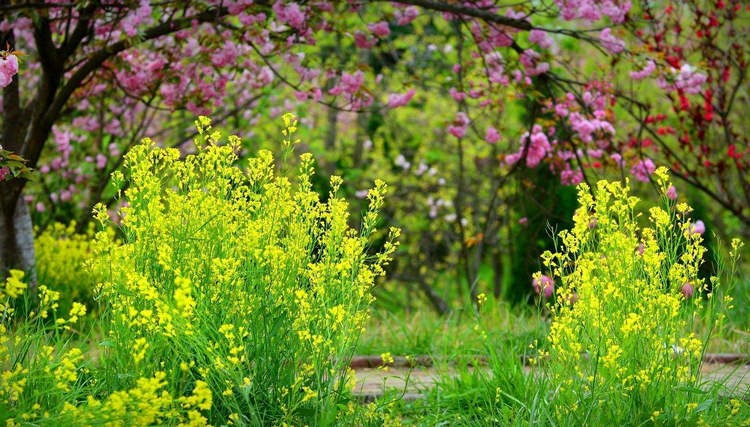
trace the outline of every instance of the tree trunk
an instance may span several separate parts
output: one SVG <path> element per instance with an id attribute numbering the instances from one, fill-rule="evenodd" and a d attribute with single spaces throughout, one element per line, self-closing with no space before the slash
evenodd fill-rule
<path id="1" fill-rule="evenodd" d="M 0 278 L 4 278 L 10 269 L 19 269 L 25 271 L 30 289 L 34 290 L 36 286 L 35 256 L 33 238 L 33 229 L 29 210 L 20 191 L 14 191 L 16 186 L 6 182 L 0 184 L 0 234 Z"/>

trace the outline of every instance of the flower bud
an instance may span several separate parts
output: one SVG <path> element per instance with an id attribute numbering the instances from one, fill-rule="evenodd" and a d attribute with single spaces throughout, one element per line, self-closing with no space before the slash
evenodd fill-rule
<path id="1" fill-rule="evenodd" d="M 692 298 L 692 297 L 694 293 L 694 288 L 690 282 L 688 282 L 683 285 L 681 291 L 683 295 L 686 299 Z"/>
<path id="2" fill-rule="evenodd" d="M 667 197 L 671 200 L 673 201 L 677 199 L 677 191 L 676 189 L 673 185 L 669 187 L 666 193 Z"/>
<path id="3" fill-rule="evenodd" d="M 532 285 L 536 294 L 542 294 L 545 299 L 549 298 L 553 295 L 554 291 L 554 281 L 549 277 L 545 275 L 541 275 L 538 279 L 533 279 Z"/>
<path id="4" fill-rule="evenodd" d="M 692 224 L 691 223 L 690 230 L 691 234 L 700 234 L 702 235 L 705 231 L 705 224 L 700 220 L 699 220 Z"/>

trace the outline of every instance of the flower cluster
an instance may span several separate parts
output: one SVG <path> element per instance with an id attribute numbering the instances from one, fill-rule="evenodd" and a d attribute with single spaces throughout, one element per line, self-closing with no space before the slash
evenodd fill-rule
<path id="1" fill-rule="evenodd" d="M 12 80 L 14 75 L 18 74 L 18 61 L 17 56 L 12 53 L 7 53 L 3 51 L 0 54 L 0 88 L 4 88 L 10 84 Z"/>
<path id="2" fill-rule="evenodd" d="M 706 250 L 702 245 L 702 237 L 688 217 L 689 209 L 685 204 L 677 204 L 668 194 L 672 187 L 664 167 L 653 171 L 653 176 L 663 195 L 664 207 L 652 207 L 649 211 L 649 226 L 641 228 L 637 207 L 639 198 L 631 196 L 627 184 L 600 181 L 592 193 L 585 184 L 579 185 L 579 207 L 574 217 L 573 229 L 559 233 L 561 247 L 556 253 L 546 252 L 541 256 L 549 275 L 536 274 L 534 285 L 538 292 L 552 288 L 552 277 L 557 282 L 555 301 L 548 305 L 554 317 L 549 334 L 549 372 L 560 385 L 558 415 L 564 417 L 574 406 L 565 406 L 585 397 L 597 399 L 607 396 L 623 396 L 636 402 L 648 401 L 648 395 L 670 396 L 678 385 L 694 385 L 697 381 L 706 340 L 689 320 L 706 300 L 697 296 L 711 297 L 721 283 L 714 277 L 709 283 L 698 273 Z M 610 414 L 611 419 L 620 419 L 626 414 Z"/>
<path id="3" fill-rule="evenodd" d="M 178 396 L 193 383 L 206 383 L 213 397 L 215 417 L 224 420 L 236 413 L 244 421 L 303 423 L 312 404 L 319 410 L 317 417 L 327 416 L 344 396 L 347 361 L 367 316 L 374 280 L 382 275 L 396 247 L 397 230 L 393 230 L 381 253 L 367 255 L 368 238 L 377 231 L 378 214 L 388 187 L 380 181 L 367 194 L 369 207 L 362 219 L 361 234 L 348 226 L 348 204 L 338 194 L 343 179 L 335 176 L 330 179 L 331 192 L 325 204 L 312 189 L 313 160 L 309 154 L 301 155 L 295 181 L 275 173 L 275 161 L 270 152 L 260 150 L 243 171 L 234 165 L 240 141 L 236 136 L 224 138 L 204 116 L 195 122 L 199 133 L 194 142 L 199 151 L 181 160 L 177 150 L 157 148 L 150 139 L 130 151 L 125 162 L 128 187 L 124 193 L 129 205 L 120 211 L 124 243 L 118 246 L 102 240 L 95 268 L 103 279 L 101 293 L 108 306 L 110 323 L 103 326 L 112 342 L 110 357 L 147 379 L 167 370 L 167 390 Z M 285 150 L 292 150 L 296 141 L 297 119 L 287 113 L 283 135 Z M 252 412 L 248 412 L 244 398 L 249 395 L 265 397 Z M 101 208 L 98 218 L 107 219 Z"/>

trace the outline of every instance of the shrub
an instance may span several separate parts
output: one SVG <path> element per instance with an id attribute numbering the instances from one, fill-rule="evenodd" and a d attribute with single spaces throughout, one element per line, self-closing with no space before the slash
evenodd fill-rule
<path id="1" fill-rule="evenodd" d="M 62 312 L 66 312 L 72 305 L 73 301 L 84 303 L 91 313 L 96 305 L 94 300 L 96 285 L 99 281 L 85 264 L 93 255 L 93 245 L 94 229 L 93 225 L 84 233 L 76 233 L 76 223 L 72 222 L 67 225 L 55 223 L 38 233 L 35 239 L 35 249 L 39 282 L 47 285 L 50 289 L 60 293 L 59 304 Z M 114 239 L 113 232 L 109 239 Z"/>
<path id="2" fill-rule="evenodd" d="M 555 299 L 549 306 L 553 318 L 549 335 L 549 354 L 540 350 L 542 357 L 549 359 L 545 364 L 552 389 L 555 416 L 560 420 L 599 424 L 609 420 L 664 421 L 674 418 L 696 421 L 700 415 L 697 402 L 704 393 L 699 388 L 702 357 L 710 332 L 721 319 L 716 294 L 721 285 L 716 277 L 706 280 L 698 274 L 706 250 L 702 245 L 702 235 L 689 218 L 690 208 L 667 197 L 670 185 L 666 169 L 661 168 L 653 175 L 664 196 L 662 207 L 650 207 L 647 226 L 641 227 L 641 217 L 636 211 L 639 199 L 630 195 L 629 187 L 618 182 L 600 182 L 592 193 L 584 183 L 579 186 L 579 208 L 575 212 L 573 230 L 560 232 L 561 245 L 556 253 L 546 252 L 542 255 L 543 263 L 555 282 Z M 734 240 L 732 247 L 735 256 L 741 244 Z M 536 274 L 536 280 L 543 281 L 542 272 Z"/>
<path id="3" fill-rule="evenodd" d="M 324 204 L 310 186 L 313 167 L 311 155 L 301 155 L 295 182 L 277 174 L 271 152 L 261 151 L 249 161 L 246 172 L 234 166 L 240 138 L 229 137 L 224 145 L 222 137 L 203 116 L 196 123 L 200 134 L 195 141 L 197 153 L 180 160 L 178 150 L 158 148 L 148 140 L 126 155 L 127 188 L 121 223 L 124 243 L 116 247 L 104 240 L 95 270 L 105 278 L 100 290 L 107 305 L 103 325 L 107 340 L 102 362 L 108 390 L 122 390 L 137 386 L 136 378 L 147 378 L 160 383 L 152 391 L 163 390 L 174 396 L 187 396 L 204 385 L 211 399 L 199 408 L 202 416 L 211 421 L 262 424 L 328 424 L 336 421 L 337 405 L 346 400 L 348 363 L 367 315 L 371 288 L 396 247 L 397 230 L 393 230 L 383 253 L 367 256 L 367 239 L 376 231 L 377 215 L 387 187 L 379 180 L 369 194 L 370 208 L 364 216 L 360 234 L 348 226 L 348 204 L 336 194 L 342 180 L 333 176 L 328 200 Z M 297 121 L 290 115 L 285 115 L 284 146 L 291 151 Z M 100 207 L 96 216 L 107 224 L 107 213 Z"/>

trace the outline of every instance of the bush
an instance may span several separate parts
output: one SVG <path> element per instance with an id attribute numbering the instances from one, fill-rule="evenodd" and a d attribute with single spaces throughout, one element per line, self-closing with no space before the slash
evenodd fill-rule
<path id="1" fill-rule="evenodd" d="M 199 152 L 180 161 L 178 150 L 157 148 L 149 140 L 126 155 L 128 207 L 122 209 L 123 246 L 102 245 L 98 269 L 105 278 L 101 292 L 108 306 L 104 326 L 109 346 L 103 361 L 110 390 L 132 387 L 137 378 L 159 378 L 171 395 L 184 397 L 205 384 L 211 397 L 201 413 L 212 422 L 230 420 L 252 424 L 305 423 L 327 424 L 336 420 L 337 404 L 346 401 L 348 363 L 367 316 L 371 288 L 395 249 L 396 229 L 384 252 L 368 258 L 366 251 L 368 239 L 376 230 L 377 214 L 387 187 L 379 180 L 369 194 L 370 206 L 359 234 L 348 226 L 348 204 L 336 194 L 342 179 L 333 176 L 328 201 L 323 204 L 311 187 L 312 156 L 302 154 L 295 183 L 275 173 L 271 152 L 263 151 L 249 161 L 246 173 L 233 166 L 240 139 L 229 136 L 227 145 L 220 145 L 221 134 L 213 131 L 206 117 L 197 122 L 200 135 L 195 142 Z M 295 119 L 287 114 L 284 144 L 289 150 L 294 143 Z M 97 216 L 106 222 L 106 215 L 101 209 Z"/>
<path id="2" fill-rule="evenodd" d="M 30 298 L 20 299 L 29 317 L 20 316 L 8 302 L 24 293 L 23 273 L 14 270 L 0 291 L 0 423 L 11 426 L 26 422 L 38 425 L 227 425 L 329 425 L 357 415 L 357 408 L 352 403 L 349 362 L 368 314 L 372 286 L 397 247 L 398 230 L 392 229 L 382 252 L 368 255 L 368 242 L 376 228 L 386 186 L 380 181 L 368 192 L 370 204 L 358 233 L 348 225 L 348 204 L 336 194 L 341 178 L 331 178 L 332 190 L 325 204 L 311 188 L 312 157 L 302 154 L 294 181 L 277 172 L 271 153 L 261 150 L 244 171 L 235 166 L 238 137 L 223 138 L 203 116 L 198 122 L 197 153 L 181 160 L 177 150 L 159 148 L 148 140 L 126 155 L 125 175 L 117 174 L 112 179 L 123 187 L 126 203 L 120 214 L 121 242 L 112 240 L 113 225 L 104 206 L 98 206 L 94 215 L 106 228 L 96 233 L 90 276 L 100 278 L 101 311 L 89 337 L 76 325 L 87 309 L 75 301 L 66 316 L 58 315 L 60 293 L 40 284 L 34 309 Z M 288 114 L 284 132 L 285 159 L 294 145 L 296 120 Z M 56 272 L 74 278 L 77 269 L 65 266 Z"/>
<path id="3" fill-rule="evenodd" d="M 553 392 L 554 415 L 560 420 L 576 419 L 584 423 L 601 424 L 609 420 L 664 421 L 677 417 L 694 422 L 701 416 L 697 402 L 706 396 L 699 386 L 702 357 L 710 333 L 722 318 L 718 309 L 720 284 L 718 278 L 703 279 L 698 273 L 706 250 L 702 245 L 702 231 L 690 221 L 688 205 L 671 200 L 667 195 L 671 185 L 665 168 L 660 168 L 654 175 L 664 197 L 662 207 L 649 208 L 648 226 L 640 227 L 641 219 L 636 210 L 639 199 L 630 195 L 629 187 L 618 182 L 600 182 L 592 193 L 584 183 L 579 186 L 579 207 L 574 216 L 573 230 L 559 233 L 562 245 L 556 253 L 546 252 L 541 256 L 550 276 L 536 275 L 535 282 L 549 286 L 556 285 L 554 302 L 549 304 L 553 318 L 549 335 L 549 355 L 542 351 L 541 356 L 550 358 L 545 365 L 550 382 L 556 387 Z M 741 243 L 733 241 L 733 252 L 736 256 Z"/>
<path id="4" fill-rule="evenodd" d="M 67 225 L 55 223 L 38 233 L 35 239 L 35 249 L 39 282 L 47 285 L 50 289 L 60 293 L 59 303 L 61 311 L 67 312 L 75 301 L 85 304 L 89 312 L 93 312 L 96 306 L 95 297 L 96 285 L 99 281 L 85 264 L 92 257 L 94 249 L 93 245 L 94 229 L 93 225 L 84 233 L 76 233 L 76 223 L 72 222 Z M 113 231 L 109 238 L 114 239 Z"/>

